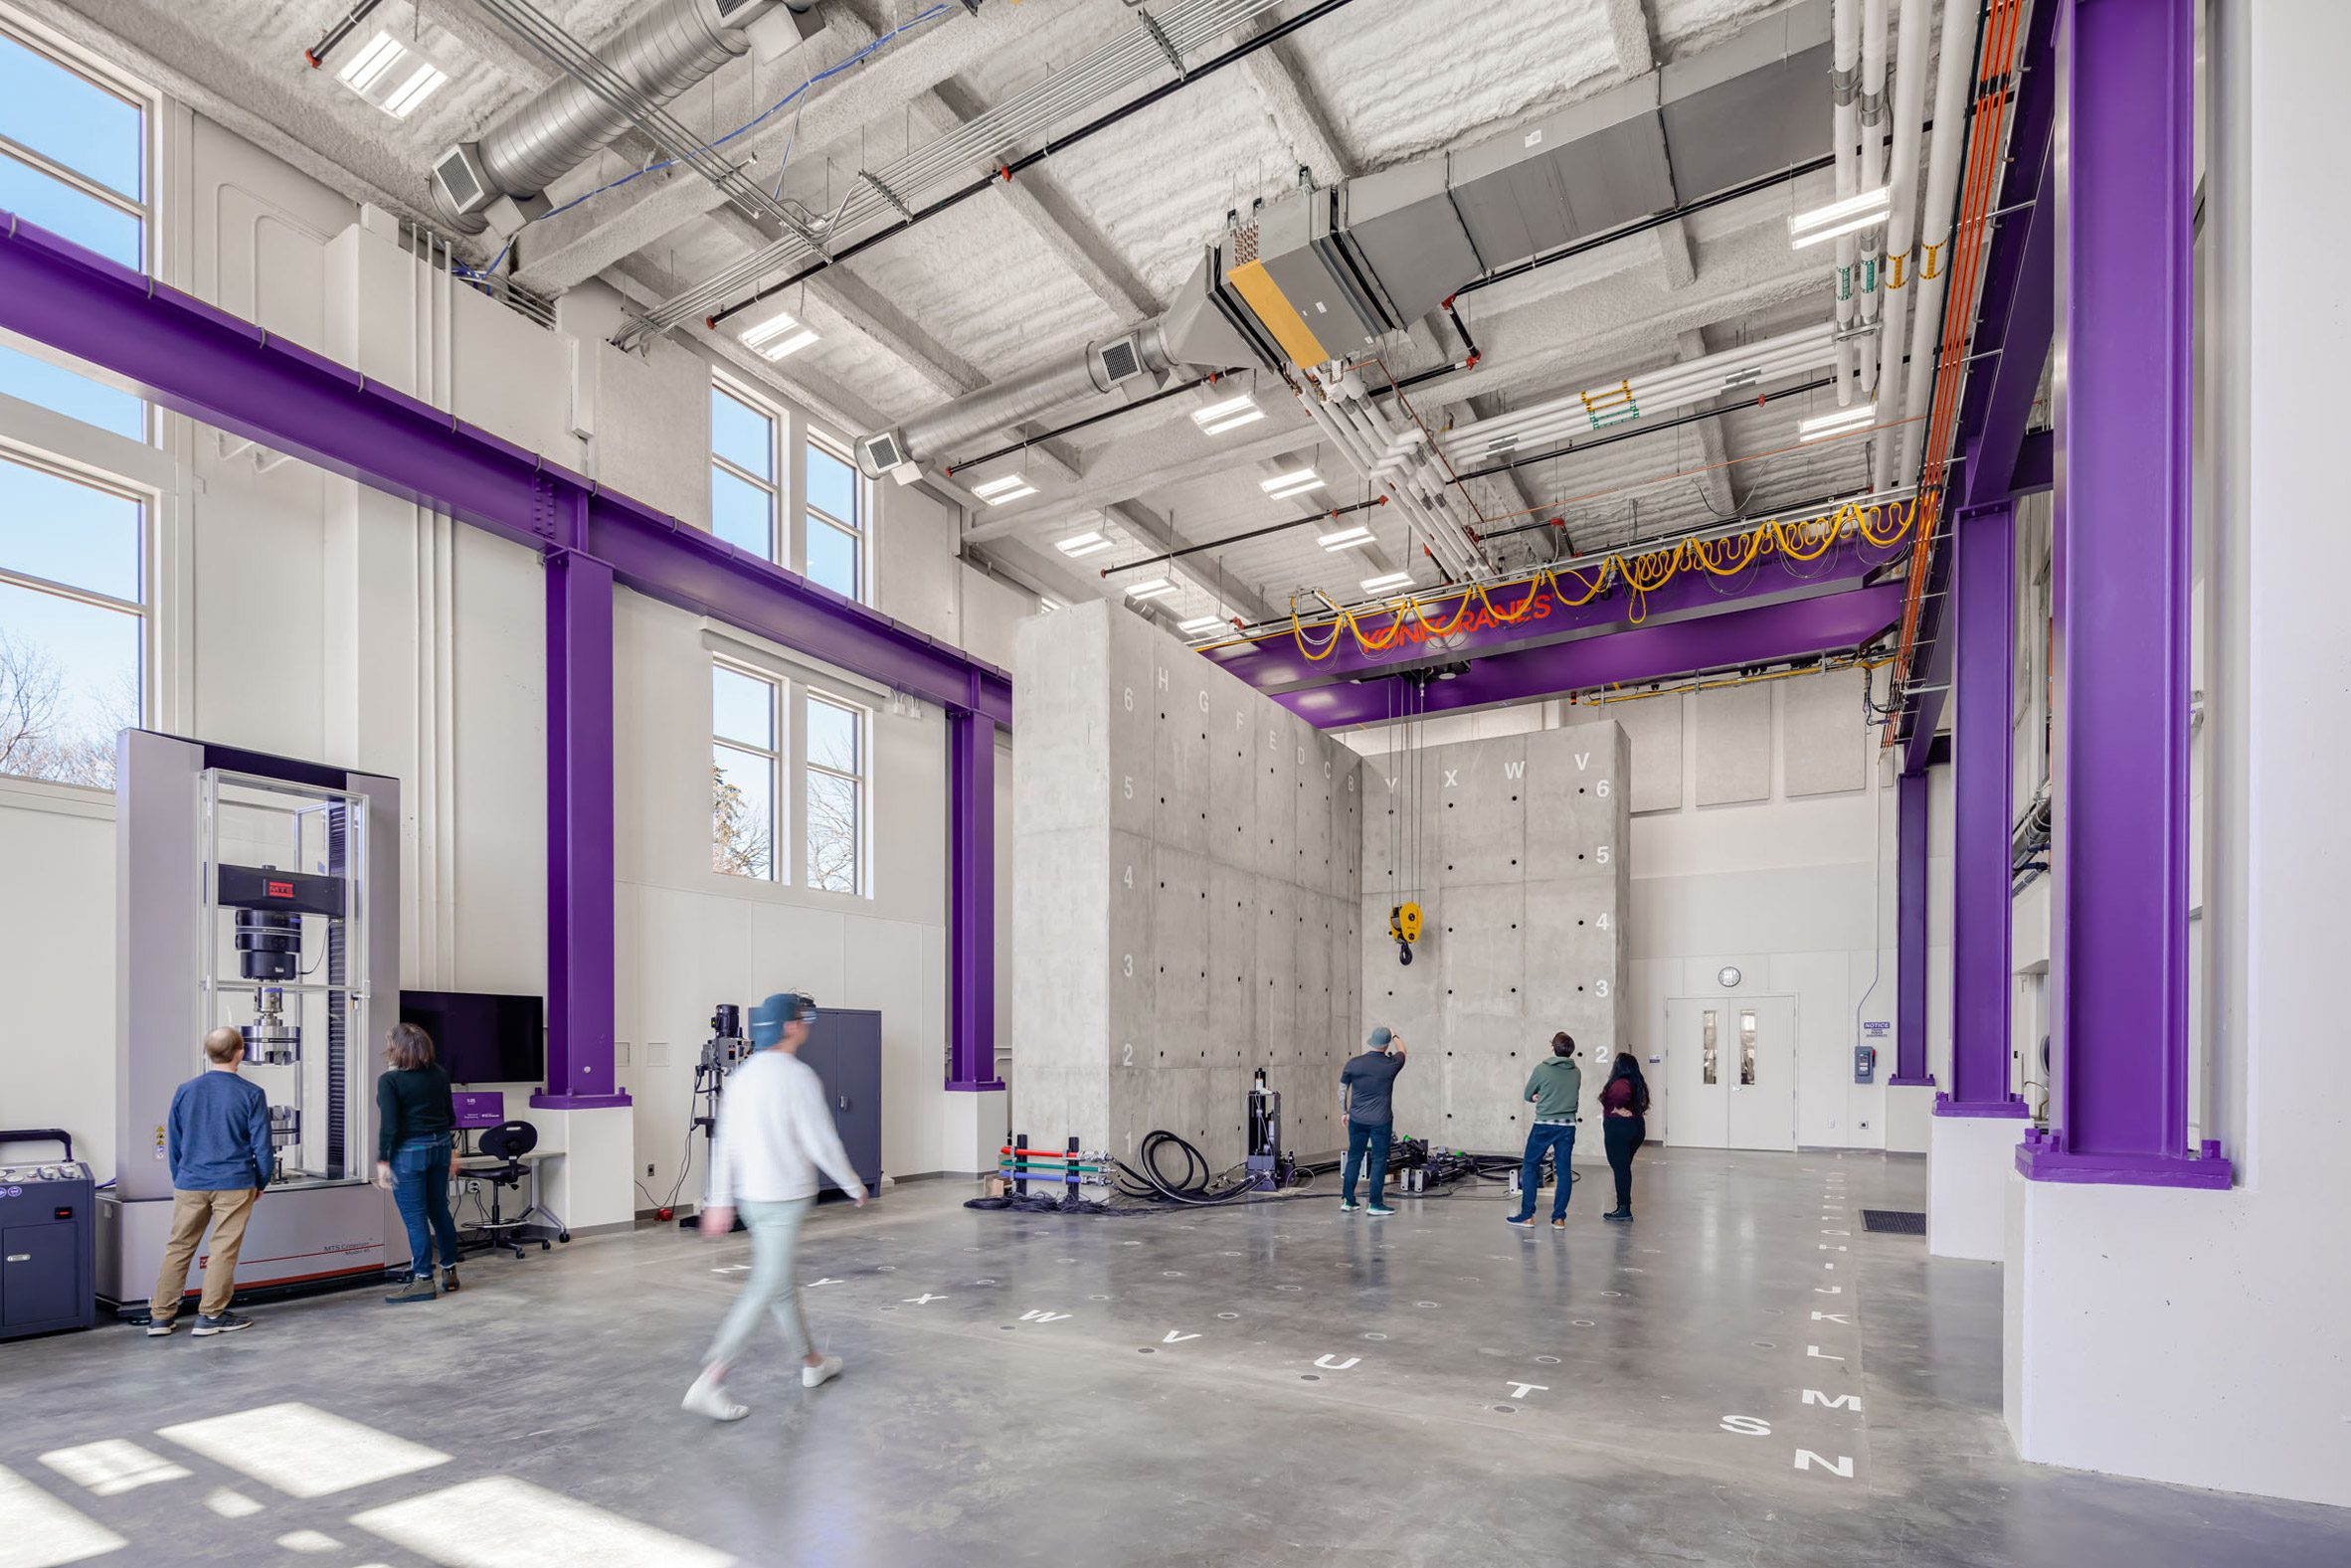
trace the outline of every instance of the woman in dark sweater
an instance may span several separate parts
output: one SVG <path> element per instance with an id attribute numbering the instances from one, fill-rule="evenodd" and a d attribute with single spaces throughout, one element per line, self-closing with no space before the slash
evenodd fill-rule
<path id="1" fill-rule="evenodd" d="M 1639 1064 L 1630 1052 L 1620 1052 L 1615 1058 L 1611 1075 L 1598 1096 L 1603 1110 L 1603 1132 L 1606 1156 L 1614 1174 L 1617 1207 L 1602 1218 L 1629 1222 L 1633 1217 L 1630 1205 L 1632 1158 L 1645 1140 L 1645 1117 L 1651 1100 Z"/>
<path id="2" fill-rule="evenodd" d="M 412 1276 L 408 1284 L 385 1301 L 397 1303 L 432 1300 L 436 1295 L 433 1267 L 433 1243 L 439 1239 L 444 1289 L 457 1290 L 458 1239 L 448 1196 L 455 1120 L 450 1079 L 436 1061 L 434 1043 L 425 1029 L 405 1022 L 393 1027 L 387 1041 L 388 1070 L 379 1076 L 376 1095 L 380 1132 L 376 1184 L 393 1192 L 408 1233 Z"/>

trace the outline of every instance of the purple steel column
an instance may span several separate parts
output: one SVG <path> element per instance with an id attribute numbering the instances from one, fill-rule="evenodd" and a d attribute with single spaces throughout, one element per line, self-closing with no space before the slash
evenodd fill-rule
<path id="1" fill-rule="evenodd" d="M 614 573 L 608 565 L 585 556 L 558 550 L 544 559 L 547 704 L 548 958 L 548 1052 L 545 1090 L 532 1096 L 533 1107 L 580 1109 L 630 1104 L 615 1076 Z M 567 487 L 555 497 L 558 537 L 585 541 L 588 497 Z"/>
<path id="2" fill-rule="evenodd" d="M 1890 1086 L 1932 1087 L 1935 1082 L 1927 1067 L 1928 834 L 1929 780 L 1923 772 L 1901 774 L 1898 780 L 1898 1017 L 1895 1072 L 1888 1081 Z"/>
<path id="3" fill-rule="evenodd" d="M 1952 1054 L 1949 1092 L 1936 1096 L 1936 1116 L 2025 1117 L 2028 1108 L 2010 1089 L 2011 898 L 2013 670 L 2015 631 L 2014 501 L 1961 510 L 1953 533 L 1954 712 L 1952 779 L 1954 796 Z"/>
<path id="4" fill-rule="evenodd" d="M 2186 1146 L 2187 644 L 2189 597 L 2194 0 L 2067 0 L 2061 58 L 2063 200 L 2059 277 L 2066 338 L 2055 387 L 2060 443 L 2054 595 L 2063 696 L 2053 888 L 2053 1032 L 2058 1064 L 2053 1126 L 2027 1134 L 2017 1168 L 2034 1179 L 2225 1188 L 2233 1172 L 2213 1142 L 2197 1158 Z"/>
<path id="5" fill-rule="evenodd" d="M 947 1088 L 952 1091 L 984 1091 L 1003 1088 L 995 1073 L 995 723 L 984 713 L 950 710 L 948 722 L 951 783 L 950 817 L 950 1043 Z"/>

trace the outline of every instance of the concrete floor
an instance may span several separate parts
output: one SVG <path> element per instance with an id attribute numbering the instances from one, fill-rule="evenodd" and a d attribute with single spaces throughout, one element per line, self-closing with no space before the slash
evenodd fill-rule
<path id="1" fill-rule="evenodd" d="M 667 1568 L 800 1564 L 1289 1565 L 1371 1558 L 1406 1564 L 2099 1565 L 2294 1568 L 2351 1561 L 2351 1513 L 2030 1468 L 2013 1461 L 1998 1418 L 1999 1275 L 1991 1266 L 1928 1262 L 1920 1238 L 1864 1234 L 1858 1209 L 1923 1205 L 1922 1161 L 1662 1149 L 1643 1153 L 1635 1226 L 1601 1223 L 1603 1169 L 1579 1189 L 1565 1234 L 1505 1228 L 1499 1187 L 1417 1202 L 1389 1221 L 1342 1216 L 1328 1198 L 1193 1214 L 1094 1221 L 969 1212 L 963 1183 L 905 1187 L 861 1214 L 827 1205 L 808 1227 L 803 1274 L 818 1337 L 849 1364 L 838 1383 L 804 1392 L 780 1353 L 737 1374 L 753 1417 L 718 1429 L 676 1406 L 749 1249 L 660 1228 L 468 1267 L 459 1297 L 395 1310 L 363 1293 L 254 1309 L 253 1330 L 203 1342 L 115 1327 L 0 1348 L 0 1568 L 105 1561 Z"/>

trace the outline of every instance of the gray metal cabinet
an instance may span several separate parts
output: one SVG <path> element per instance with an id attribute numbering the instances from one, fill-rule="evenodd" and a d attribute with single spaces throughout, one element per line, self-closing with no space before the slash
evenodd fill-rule
<path id="1" fill-rule="evenodd" d="M 870 1194 L 877 1192 L 881 1175 L 881 1013 L 869 1010 L 819 1008 L 799 1055 L 821 1080 L 845 1151 Z M 826 1177 L 824 1187 L 838 1189 Z"/>

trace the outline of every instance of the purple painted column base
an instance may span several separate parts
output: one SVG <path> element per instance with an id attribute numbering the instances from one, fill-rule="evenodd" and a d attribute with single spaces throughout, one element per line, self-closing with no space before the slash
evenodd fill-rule
<path id="1" fill-rule="evenodd" d="M 1934 1088 L 1937 1082 L 1931 1074 L 1907 1075 L 1898 1073 L 1887 1080 L 1887 1087 L 1901 1087 Z"/>
<path id="2" fill-rule="evenodd" d="M 1936 1117 L 2006 1119 L 2028 1119 L 2031 1111 L 2021 1099 L 1974 1102 L 1956 1101 L 1946 1092 L 1937 1094 L 1932 1113 Z"/>
<path id="3" fill-rule="evenodd" d="M 627 1092 L 604 1094 L 559 1094 L 542 1090 L 533 1092 L 528 1103 L 532 1109 L 582 1110 L 629 1107 L 634 1102 Z"/>
<path id="4" fill-rule="evenodd" d="M 2080 1153 L 2064 1148 L 2062 1132 L 2036 1128 L 2028 1131 L 2015 1155 L 2016 1170 L 2031 1180 L 2083 1184 L 2119 1184 L 2227 1191 L 2234 1183 L 2234 1164 L 2223 1155 L 2218 1140 L 2204 1140 L 2201 1158 L 2129 1153 Z"/>

